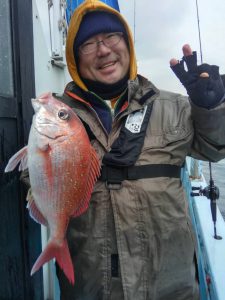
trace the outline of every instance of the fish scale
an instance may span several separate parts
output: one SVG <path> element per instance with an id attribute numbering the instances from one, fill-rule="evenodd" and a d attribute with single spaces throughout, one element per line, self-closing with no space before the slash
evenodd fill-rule
<path id="1" fill-rule="evenodd" d="M 48 243 L 31 270 L 32 275 L 45 263 L 54 258 L 62 269 L 70 282 L 74 284 L 75 280 L 73 266 L 66 238 L 66 231 L 70 219 L 78 216 L 87 210 L 94 185 L 100 173 L 100 163 L 96 153 L 90 142 L 82 123 L 70 107 L 57 100 L 49 93 L 31 101 L 35 111 L 29 137 L 28 145 L 16 153 L 9 161 L 5 171 L 7 172 L 11 171 L 19 164 L 19 171 L 28 168 L 30 178 L 32 195 L 29 192 L 28 207 L 31 216 L 38 222 L 49 227 L 50 231 L 50 235 Z"/>

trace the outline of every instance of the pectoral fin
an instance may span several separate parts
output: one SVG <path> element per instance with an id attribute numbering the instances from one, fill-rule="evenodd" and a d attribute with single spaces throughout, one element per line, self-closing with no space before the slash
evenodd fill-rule
<path id="1" fill-rule="evenodd" d="M 9 172 L 15 169 L 18 164 L 19 164 L 19 171 L 22 171 L 28 168 L 27 163 L 27 146 L 26 146 L 20 150 L 11 157 L 5 169 L 5 172 Z"/>

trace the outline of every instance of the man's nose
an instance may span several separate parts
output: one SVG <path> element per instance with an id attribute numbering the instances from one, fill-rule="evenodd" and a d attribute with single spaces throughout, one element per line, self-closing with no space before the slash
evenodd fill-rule
<path id="1" fill-rule="evenodd" d="M 111 49 L 104 44 L 104 41 L 99 41 L 97 47 L 97 54 L 98 56 L 105 55 L 111 52 Z"/>

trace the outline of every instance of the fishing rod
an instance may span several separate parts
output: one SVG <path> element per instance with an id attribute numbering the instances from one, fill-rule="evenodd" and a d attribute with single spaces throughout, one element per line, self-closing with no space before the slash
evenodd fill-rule
<path id="1" fill-rule="evenodd" d="M 192 193 L 192 196 L 204 196 L 210 199 L 210 204 L 212 219 L 214 226 L 214 238 L 218 240 L 222 240 L 222 237 L 217 235 L 216 223 L 217 219 L 217 201 L 219 198 L 220 192 L 219 194 L 219 189 L 216 185 L 215 187 L 214 181 L 212 175 L 212 166 L 210 160 L 209 163 L 209 170 L 210 174 L 209 185 L 204 188 L 204 189 L 196 187 L 193 187 L 192 190 L 199 190 L 199 192 L 197 193 Z M 203 62 L 202 45 L 201 40 L 200 21 L 198 4 L 198 0 L 196 0 L 196 7 L 197 17 L 198 29 L 199 43 L 200 49 L 201 65 Z"/>

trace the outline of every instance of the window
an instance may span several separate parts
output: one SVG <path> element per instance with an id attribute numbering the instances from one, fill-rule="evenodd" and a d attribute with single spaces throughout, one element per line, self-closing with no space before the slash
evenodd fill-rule
<path id="1" fill-rule="evenodd" d="M 11 32 L 11 28 L 10 19 L 11 21 L 10 12 L 10 1 L 8 0 L 1 0 L 0 3 L 0 95 L 13 96 L 14 87 L 13 84 L 13 71 L 12 50 Z"/>

